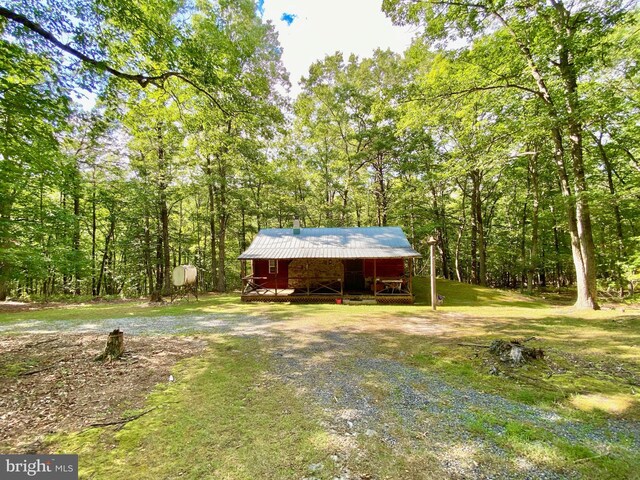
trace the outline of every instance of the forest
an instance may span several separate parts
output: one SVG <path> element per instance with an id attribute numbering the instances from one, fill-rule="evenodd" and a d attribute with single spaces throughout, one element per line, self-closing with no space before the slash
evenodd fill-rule
<path id="1" fill-rule="evenodd" d="M 335 53 L 315 62 L 301 82 L 301 93 L 293 99 L 276 31 L 252 0 L 5 0 L 0 8 L 0 298 L 50 298 L 58 296 L 151 296 L 157 299 L 171 292 L 171 268 L 184 263 L 198 266 L 203 291 L 231 291 L 241 284 L 238 257 L 261 227 L 289 227 L 297 216 L 304 227 L 401 226 L 423 259 L 415 265 L 416 275 L 428 273 L 428 237 L 437 239 L 437 273 L 444 279 L 533 292 L 543 289 L 574 288 L 577 307 L 598 309 L 598 296 L 631 296 L 640 279 L 640 17 L 637 3 L 618 0 L 484 0 L 436 1 L 384 0 L 382 10 L 396 25 L 413 25 L 417 36 L 403 54 L 377 49 L 369 59 Z"/>

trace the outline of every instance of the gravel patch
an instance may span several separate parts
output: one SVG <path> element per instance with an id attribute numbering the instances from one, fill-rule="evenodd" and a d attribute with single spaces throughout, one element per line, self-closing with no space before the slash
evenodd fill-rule
<path id="1" fill-rule="evenodd" d="M 25 320 L 14 322 L 4 322 L 0 324 L 0 333 L 53 333 L 62 332 L 85 333 L 106 333 L 118 328 L 131 335 L 155 335 L 205 333 L 230 333 L 240 335 L 252 335 L 267 334 L 272 320 L 265 317 L 226 313 L 146 317 L 127 317 L 86 321 L 80 320 Z"/>
<path id="2" fill-rule="evenodd" d="M 407 448 L 406 438 L 412 439 L 409 448 L 426 450 L 438 459 L 443 469 L 453 478 L 536 479 L 561 479 L 574 477 L 572 472 L 557 472 L 536 466 L 524 458 L 514 458 L 489 438 L 475 434 L 468 426 L 489 415 L 504 422 L 512 421 L 549 432 L 553 436 L 572 444 L 580 444 L 602 454 L 614 445 L 626 444 L 632 450 L 640 450 L 640 422 L 623 421 L 612 419 L 597 427 L 563 417 L 547 410 L 508 400 L 502 397 L 452 385 L 436 375 L 429 374 L 393 359 L 372 357 L 369 341 L 365 336 L 330 332 L 322 335 L 322 341 L 316 341 L 299 348 L 277 350 L 274 355 L 277 374 L 297 388 L 310 394 L 325 411 L 328 427 L 332 433 L 357 439 L 365 443 L 369 437 L 378 437 L 392 448 Z M 473 459 L 478 453 L 496 458 L 489 469 Z M 505 433 L 501 424 L 490 428 L 499 437 Z M 382 394 L 372 394 L 372 384 L 384 389 Z M 497 472 L 496 463 L 505 465 Z M 405 439 L 401 446 L 399 437 Z"/>

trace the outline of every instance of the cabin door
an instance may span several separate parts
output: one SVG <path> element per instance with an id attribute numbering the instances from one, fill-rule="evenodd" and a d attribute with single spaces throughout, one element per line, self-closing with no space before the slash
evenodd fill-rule
<path id="1" fill-rule="evenodd" d="M 344 260 L 344 276 L 345 282 L 344 289 L 347 291 L 364 291 L 365 287 L 364 279 L 363 264 L 364 263 L 362 259 L 351 259 L 347 260 Z"/>

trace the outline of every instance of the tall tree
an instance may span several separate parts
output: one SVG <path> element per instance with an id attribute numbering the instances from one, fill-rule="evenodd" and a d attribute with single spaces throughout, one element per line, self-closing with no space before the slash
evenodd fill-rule
<path id="1" fill-rule="evenodd" d="M 558 177 L 567 206 L 567 221 L 571 237 L 578 292 L 576 307 L 597 309 L 596 264 L 583 146 L 584 117 L 580 96 L 580 78 L 597 63 L 598 56 L 611 46 L 602 44 L 599 40 L 625 19 L 626 11 L 621 1 L 608 2 L 592 1 L 576 3 L 568 3 L 558 0 L 545 4 L 539 3 L 525 4 L 513 1 L 497 3 L 488 1 L 468 2 L 451 2 L 427 1 L 416 3 L 409 0 L 384 0 L 383 7 L 396 23 L 411 23 L 425 25 L 424 35 L 433 39 L 444 39 L 453 31 L 470 40 L 497 28 L 511 39 L 512 46 L 518 53 L 530 81 L 525 82 L 521 71 L 514 70 L 512 56 L 503 56 L 501 69 L 486 69 L 495 74 L 486 76 L 486 82 L 471 89 L 497 89 L 514 88 L 525 90 L 544 105 L 550 131 L 555 147 L 555 160 Z M 568 141 L 568 155 L 565 146 L 565 134 Z"/>

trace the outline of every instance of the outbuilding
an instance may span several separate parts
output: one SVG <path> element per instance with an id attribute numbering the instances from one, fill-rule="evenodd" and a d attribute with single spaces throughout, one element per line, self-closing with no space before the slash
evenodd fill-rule
<path id="1" fill-rule="evenodd" d="M 318 228 L 301 228 L 296 225 L 291 229 L 262 229 L 245 252 L 240 255 L 243 284 L 242 301 L 334 302 L 413 303 L 414 298 L 412 280 L 413 260 L 422 256 L 412 248 L 400 227 Z"/>

